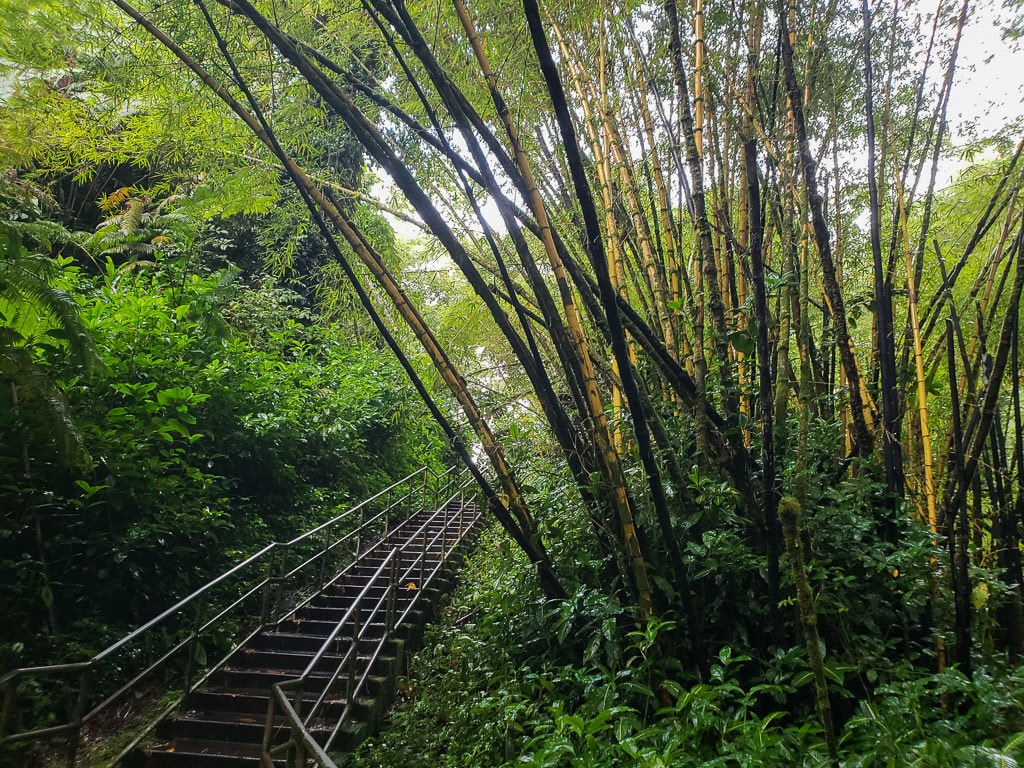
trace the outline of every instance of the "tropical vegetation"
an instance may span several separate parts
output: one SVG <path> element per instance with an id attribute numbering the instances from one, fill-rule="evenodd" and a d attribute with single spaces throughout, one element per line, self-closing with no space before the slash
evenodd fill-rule
<path id="1" fill-rule="evenodd" d="M 396 731 L 353 760 L 356 765 L 814 765 L 1010 765 L 1024 754 L 1023 436 L 1018 333 L 1024 275 L 1021 118 L 966 139 L 951 135 L 949 109 L 974 8 L 974 3 L 656 3 L 361 0 L 34 4 L 3 0 L 0 60 L 8 74 L 0 114 L 2 272 L 0 290 L 4 521 L 0 549 L 9 622 L 0 649 L 6 667 L 69 656 L 125 630 L 231 558 L 308 524 L 421 462 L 461 461 L 471 469 L 494 525 L 452 606 L 409 673 L 410 702 L 395 714 Z M 1005 8 L 1008 39 L 1020 30 L 1013 2 Z M 960 172 L 945 186 L 948 160 L 959 156 Z"/>

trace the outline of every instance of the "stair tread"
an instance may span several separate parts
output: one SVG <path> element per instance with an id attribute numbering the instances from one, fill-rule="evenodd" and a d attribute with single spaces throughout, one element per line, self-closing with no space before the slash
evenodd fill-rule
<path id="1" fill-rule="evenodd" d="M 265 702 L 270 698 L 271 692 L 269 688 L 217 687 L 199 689 L 191 695 L 213 696 L 235 700 L 244 700 L 257 699 Z M 319 696 L 319 692 L 307 691 L 303 693 L 302 701 L 315 701 Z M 340 693 L 326 699 L 332 703 L 344 703 L 344 696 Z M 185 703 L 186 711 L 202 711 L 199 707 L 190 705 L 187 697 Z"/>
<path id="2" fill-rule="evenodd" d="M 274 664 L 273 669 L 303 669 L 314 657 L 318 649 L 306 652 L 283 649 L 255 649 L 250 652 L 245 652 L 231 657 L 226 664 L 226 668 L 242 668 L 261 669 L 270 668 L 268 664 L 251 664 L 241 667 L 248 660 L 262 660 L 268 657 L 288 663 Z M 321 657 L 321 661 L 326 662 L 334 661 L 339 662 L 344 656 L 336 653 L 330 653 Z M 342 652 L 347 652 L 351 641 L 346 641 Z"/>
<path id="3" fill-rule="evenodd" d="M 176 738 L 148 747 L 151 752 L 206 755 L 219 755 L 227 757 L 259 757 L 262 750 L 262 744 L 241 742 L 191 739 L 187 738 Z"/>

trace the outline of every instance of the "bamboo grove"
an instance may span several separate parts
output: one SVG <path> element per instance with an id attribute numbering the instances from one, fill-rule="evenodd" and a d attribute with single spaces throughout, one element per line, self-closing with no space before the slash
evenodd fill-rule
<path id="1" fill-rule="evenodd" d="M 957 85 L 956 57 L 971 5 L 849 4 L 825 1 L 717 5 L 664 3 L 406 2 L 399 0 L 306 3 L 209 0 L 142 6 L 111 0 L 250 128 L 265 157 L 292 181 L 372 318 L 461 456 L 475 467 L 492 512 L 535 564 L 548 597 L 564 598 L 576 589 L 572 567 L 548 552 L 546 511 L 536 506 L 480 398 L 480 382 L 467 376 L 353 216 L 353 201 L 339 196 L 325 168 L 306 166 L 295 138 L 275 120 L 279 88 L 295 88 L 359 142 L 369 165 L 388 178 L 479 301 L 547 427 L 607 565 L 603 584 L 640 615 L 678 616 L 677 655 L 697 673 L 739 621 L 755 647 L 803 643 L 816 670 L 819 711 L 828 720 L 805 517 L 844 515 L 843 499 L 869 505 L 873 521 L 866 535 L 883 555 L 872 574 L 908 647 L 916 643 L 938 668 L 954 663 L 970 674 L 972 648 L 983 642 L 1018 657 L 1024 649 L 1020 535 L 1024 516 L 1018 327 L 1024 272 L 1021 143 L 1000 141 L 969 202 L 954 202 L 939 187 L 950 94 Z M 720 519 L 707 510 L 709 486 L 724 488 L 715 513 L 736 521 L 757 561 L 720 579 L 703 562 Z M 418 375 L 395 336 L 412 332 L 453 400 L 448 401 Z M 923 604 L 900 606 L 901 572 L 919 574 L 928 595 Z M 998 576 L 988 604 L 979 596 L 979 566 Z M 983 607 L 997 617 L 983 628 L 971 616 Z"/>

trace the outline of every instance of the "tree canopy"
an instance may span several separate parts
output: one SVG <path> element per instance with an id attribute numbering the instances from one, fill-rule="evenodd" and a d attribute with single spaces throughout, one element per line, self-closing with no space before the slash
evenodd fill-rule
<path id="1" fill-rule="evenodd" d="M 64 341 L 34 347 L 35 361 L 4 375 L 14 393 L 41 364 L 67 400 L 106 414 L 91 427 L 67 426 L 91 457 L 75 508 L 117 510 L 117 487 L 95 479 L 104 440 L 130 440 L 189 488 L 221 487 L 243 448 L 215 426 L 208 467 L 192 464 L 195 416 L 223 390 L 234 392 L 251 430 L 273 429 L 280 414 L 364 408 L 332 397 L 351 388 L 373 402 L 406 396 L 331 372 L 360 366 L 365 345 L 389 351 L 436 424 L 417 438 L 424 445 L 440 437 L 474 473 L 491 513 L 531 563 L 546 601 L 579 606 L 596 594 L 618 632 L 657 626 L 651 697 L 678 704 L 673 675 L 707 681 L 725 648 L 743 648 L 763 675 L 786 649 L 799 648 L 812 685 L 798 694 L 817 713 L 825 752 L 835 760 L 852 711 L 835 687 L 837 663 L 861 676 L 854 698 L 898 679 L 907 664 L 922 675 L 955 668 L 968 679 L 997 655 L 1015 666 L 1024 652 L 1024 480 L 1018 349 L 1024 249 L 1020 123 L 995 128 L 970 148 L 952 146 L 948 109 L 972 4 L 784 2 L 720 6 L 602 2 L 559 3 L 229 0 L 139 4 L 90 2 L 23 13 L 0 49 L 12 80 L 0 112 L 3 157 L 10 169 L 8 219 L 58 219 L 69 232 L 58 245 L 26 229 L 25 237 L 65 270 L 0 283 L 4 302 L 33 301 Z M 105 369 L 100 380 L 59 367 L 86 333 L 57 313 L 61 281 L 72 281 L 86 328 L 101 329 L 106 316 L 132 337 L 89 331 Z M 181 496 L 183 522 L 159 524 L 195 534 L 227 523 Z M 132 338 L 188 330 L 159 358 L 139 357 Z M 264 270 L 295 280 L 299 316 L 262 275 Z M 282 399 L 258 408 L 261 389 L 267 378 L 282 380 Z M 33 346 L 5 312 L 10 350 Z M 941 168 L 958 151 L 968 160 L 947 186 Z M 237 273 L 247 286 L 234 300 L 221 297 Z M 559 643 L 591 658 L 589 645 L 572 646 L 571 620 Z M 28 258 L 11 234 L 10 270 Z M 398 220 L 420 232 L 415 241 L 394 236 Z M 285 451 L 322 453 L 303 437 Z M 190 375 L 162 383 L 186 359 Z M 362 435 L 356 414 L 338 420 Z"/>

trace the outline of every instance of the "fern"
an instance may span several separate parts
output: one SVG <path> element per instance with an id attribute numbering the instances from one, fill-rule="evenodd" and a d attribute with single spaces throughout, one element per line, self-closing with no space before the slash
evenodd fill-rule
<path id="1" fill-rule="evenodd" d="M 42 434 L 52 441 L 61 460 L 68 465 L 87 465 L 91 459 L 86 449 L 80 432 L 72 419 L 60 390 L 36 363 L 26 347 L 5 344 L 11 337 L 9 333 L 0 333 L 0 380 L 8 386 L 13 407 L 18 410 L 31 408 L 31 413 L 40 424 Z"/>
<path id="2" fill-rule="evenodd" d="M 67 345 L 69 352 L 86 371 L 100 367 L 99 359 L 80 317 L 78 305 L 69 293 L 51 284 L 58 272 L 57 262 L 48 256 L 28 252 L 24 246 L 18 229 L 5 222 L 0 224 L 0 307 L 4 308 L 4 325 L 24 338 L 45 333 L 54 338 L 61 338 Z"/>
<path id="3" fill-rule="evenodd" d="M 175 194 L 160 203 L 150 211 L 151 198 L 147 195 L 130 196 L 131 189 L 123 187 L 103 200 L 102 207 L 108 212 L 118 205 L 123 205 L 125 210 L 104 220 L 93 233 L 82 240 L 81 245 L 94 261 L 101 262 L 102 257 L 142 255 L 149 256 L 159 251 L 167 251 L 179 244 L 190 242 L 195 234 L 196 224 L 192 218 L 175 210 L 165 211 L 169 202 L 181 198 Z"/>
<path id="4" fill-rule="evenodd" d="M 61 459 L 68 464 L 88 463 L 89 458 L 59 389 L 38 363 L 32 350 L 37 338 L 45 338 L 48 344 L 55 339 L 61 340 L 69 352 L 87 372 L 102 365 L 80 317 L 78 305 L 69 293 L 51 284 L 58 274 L 59 266 L 54 259 L 40 254 L 27 252 L 20 233 L 30 229 L 28 225 L 16 226 L 0 221 L 0 380 L 5 383 L 13 412 L 29 412 L 37 423 L 38 434 L 46 435 L 46 440 L 53 442 Z M 57 227 L 34 227 L 36 234 L 61 233 Z M 27 432 L 23 441 L 28 442 L 30 436 Z"/>
<path id="5" fill-rule="evenodd" d="M 132 188 L 123 186 L 103 198 L 99 202 L 99 207 L 105 213 L 109 213 L 117 208 L 131 196 Z"/>

